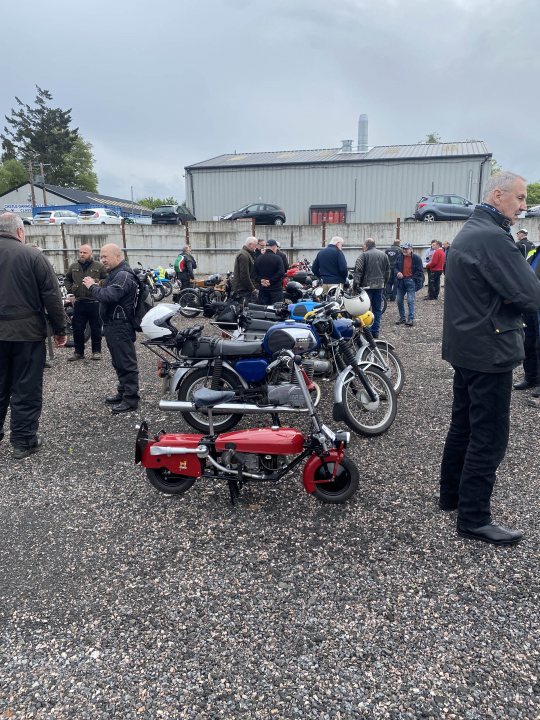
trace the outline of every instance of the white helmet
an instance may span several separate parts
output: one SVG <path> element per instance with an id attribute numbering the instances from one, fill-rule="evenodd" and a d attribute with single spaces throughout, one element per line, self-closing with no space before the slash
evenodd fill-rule
<path id="1" fill-rule="evenodd" d="M 150 309 L 144 316 L 141 321 L 141 329 L 146 338 L 150 340 L 155 340 L 170 337 L 176 332 L 170 325 L 169 321 L 178 311 L 180 307 L 176 304 L 161 303 Z"/>
<path id="2" fill-rule="evenodd" d="M 369 311 L 371 307 L 370 298 L 365 290 L 360 290 L 359 295 L 351 296 L 344 295 L 342 300 L 344 308 L 348 314 L 354 317 L 360 316 Z"/>

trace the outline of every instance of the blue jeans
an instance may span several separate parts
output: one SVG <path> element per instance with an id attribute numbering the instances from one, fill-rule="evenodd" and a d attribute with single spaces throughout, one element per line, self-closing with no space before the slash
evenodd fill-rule
<path id="1" fill-rule="evenodd" d="M 413 278 L 402 278 L 398 283 L 396 299 L 400 319 L 405 320 L 405 315 L 404 298 L 407 297 L 408 311 L 408 320 L 412 322 L 415 317 L 415 286 Z"/>
<path id="2" fill-rule="evenodd" d="M 383 289 L 366 289 L 366 294 L 370 297 L 371 305 L 371 309 L 374 315 L 374 320 L 371 331 L 374 336 L 378 336 L 379 334 L 382 312 L 381 313 L 382 305 Z"/>

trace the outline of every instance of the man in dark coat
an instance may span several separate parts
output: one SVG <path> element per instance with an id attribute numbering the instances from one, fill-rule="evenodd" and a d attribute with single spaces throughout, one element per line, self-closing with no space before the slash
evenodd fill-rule
<path id="1" fill-rule="evenodd" d="M 249 301 L 254 300 L 257 291 L 254 265 L 255 259 L 255 250 L 257 246 L 257 238 L 251 236 L 246 239 L 243 247 L 237 255 L 235 259 L 232 281 L 232 289 L 234 298 L 245 301 Z"/>
<path id="2" fill-rule="evenodd" d="M 415 319 L 416 293 L 422 288 L 424 281 L 424 275 L 422 261 L 419 255 L 413 252 L 412 243 L 406 242 L 401 245 L 402 253 L 397 257 L 395 266 L 397 290 L 396 301 L 399 314 L 397 325 L 404 324 L 410 327 L 414 326 Z M 408 311 L 408 318 L 405 317 L 405 298 L 407 299 Z"/>
<path id="3" fill-rule="evenodd" d="M 461 536 L 498 545 L 513 545 L 521 539 L 523 532 L 497 525 L 492 520 L 490 502 L 498 467 L 505 455 L 509 433 L 509 413 L 513 370 L 524 358 L 522 311 L 534 312 L 540 308 L 540 282 L 515 245 L 509 229 L 526 206 L 527 187 L 525 179 L 512 173 L 502 172 L 492 176 L 486 183 L 483 202 L 478 205 L 453 242 L 447 261 L 443 329 L 442 357 L 454 367 L 452 418 L 442 457 L 440 484 L 440 507 L 444 510 L 458 510 L 457 531 Z"/>
<path id="4" fill-rule="evenodd" d="M 356 261 L 354 272 L 354 289 L 357 293 L 362 289 L 366 290 L 371 302 L 371 308 L 374 315 L 374 320 L 371 331 L 374 338 L 378 339 L 381 325 L 383 292 L 390 278 L 390 263 L 387 255 L 375 247 L 376 243 L 372 238 L 368 238 L 363 245 L 363 251 Z"/>
<path id="5" fill-rule="evenodd" d="M 285 272 L 282 261 L 277 252 L 278 248 L 276 240 L 268 239 L 266 247 L 266 252 L 255 259 L 255 272 L 260 286 L 259 290 L 258 303 L 265 305 L 269 305 L 283 300 L 283 295 L 282 282 Z"/>
<path id="6" fill-rule="evenodd" d="M 534 243 L 528 239 L 528 229 L 522 228 L 518 230 L 516 235 L 517 237 L 516 245 L 520 251 L 523 257 L 527 258 L 529 252 L 534 249 Z"/>
<path id="7" fill-rule="evenodd" d="M 312 268 L 312 273 L 323 280 L 323 288 L 325 292 L 332 288 L 343 284 L 347 281 L 348 271 L 346 259 L 342 249 L 344 244 L 343 238 L 339 236 L 333 236 L 327 247 L 319 251 L 313 263 Z"/>
<path id="8" fill-rule="evenodd" d="M 103 322 L 105 338 L 118 379 L 117 394 L 105 397 L 105 402 L 112 405 L 111 410 L 113 414 L 136 410 L 139 403 L 139 377 L 135 341 L 134 317 L 138 286 L 134 273 L 124 259 L 123 252 L 120 247 L 114 244 L 106 244 L 101 250 L 100 259 L 109 274 L 102 287 L 98 286 L 93 278 L 87 277 L 82 281 L 87 288 L 91 289 L 93 297 L 100 302 L 100 314 Z"/>
<path id="9" fill-rule="evenodd" d="M 196 261 L 192 253 L 192 249 L 190 244 L 186 244 L 175 260 L 174 265 L 177 277 L 181 284 L 181 290 L 190 287 L 192 282 L 194 279 L 194 271 L 197 267 Z"/>
<path id="10" fill-rule="evenodd" d="M 21 460 L 41 449 L 41 439 L 37 434 L 42 406 L 43 376 L 46 356 L 47 318 L 51 326 L 55 344 L 58 348 L 66 344 L 64 309 L 58 281 L 50 262 L 38 249 L 25 245 L 23 221 L 13 213 L 0 214 L 0 441 L 4 436 L 3 427 L 8 408 L 11 407 L 10 440 L 14 449 L 13 456 L 16 460 Z"/>
<path id="11" fill-rule="evenodd" d="M 68 361 L 84 360 L 85 340 L 85 329 L 88 322 L 91 330 L 91 338 L 92 360 L 101 360 L 102 323 L 99 313 L 99 303 L 92 297 L 92 293 L 81 283 L 84 277 L 91 277 L 98 282 L 107 277 L 107 272 L 102 264 L 93 259 L 93 251 L 90 245 L 84 244 L 79 247 L 79 260 L 71 264 L 65 276 L 65 286 L 67 291 L 75 296 L 72 325 L 73 329 L 74 354 L 68 358 Z"/>
<path id="12" fill-rule="evenodd" d="M 398 255 L 401 254 L 400 244 L 400 240 L 395 240 L 391 247 L 386 249 L 385 252 L 388 258 L 390 266 L 390 277 L 386 287 L 386 296 L 389 301 L 395 301 L 397 292 L 397 284 L 395 266 Z"/>

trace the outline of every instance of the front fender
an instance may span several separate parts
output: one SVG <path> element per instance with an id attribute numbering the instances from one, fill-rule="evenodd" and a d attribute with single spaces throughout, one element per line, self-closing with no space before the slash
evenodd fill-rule
<path id="1" fill-rule="evenodd" d="M 341 371 L 335 381 L 334 394 L 334 398 L 333 419 L 337 421 L 345 420 L 345 416 L 342 409 L 342 401 L 344 393 L 345 385 L 348 376 L 352 374 L 353 378 L 357 377 L 352 366 L 350 365 Z M 379 401 L 378 395 L 375 401 L 370 401 L 364 388 L 359 392 L 363 393 L 363 403 L 366 410 L 374 410 L 378 407 Z M 359 362 L 358 366 L 365 370 L 371 367 L 377 368 L 380 370 L 379 366 L 374 363 L 366 362 Z"/>
<path id="2" fill-rule="evenodd" d="M 344 457 L 344 450 L 332 449 L 321 458 L 321 457 L 315 454 L 311 455 L 304 466 L 303 473 L 303 483 L 305 491 L 310 494 L 314 492 L 317 484 L 327 482 L 331 482 L 333 478 L 315 480 L 315 474 L 317 470 L 324 462 L 333 463 L 334 465 L 334 476 L 336 468 Z"/>

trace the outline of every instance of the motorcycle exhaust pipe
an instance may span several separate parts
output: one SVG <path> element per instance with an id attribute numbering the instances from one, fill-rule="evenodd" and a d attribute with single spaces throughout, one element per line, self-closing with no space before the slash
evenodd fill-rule
<path id="1" fill-rule="evenodd" d="M 297 408 L 290 406 L 269 405 L 261 406 L 253 404 L 241 403 L 221 403 L 210 408 L 213 413 L 253 414 L 262 413 L 307 413 L 310 409 L 303 407 Z M 196 407 L 194 403 L 187 401 L 180 401 L 160 400 L 159 405 L 160 409 L 166 411 L 191 411 L 199 412 L 204 409 Z"/>

